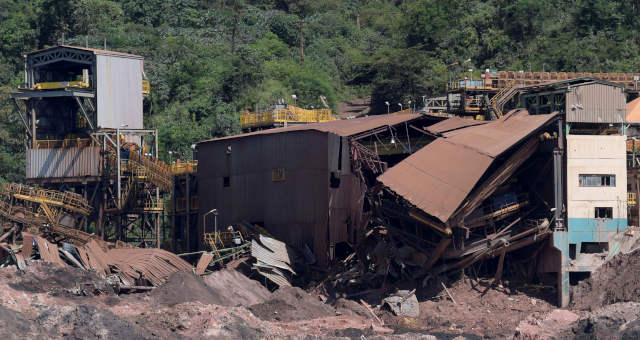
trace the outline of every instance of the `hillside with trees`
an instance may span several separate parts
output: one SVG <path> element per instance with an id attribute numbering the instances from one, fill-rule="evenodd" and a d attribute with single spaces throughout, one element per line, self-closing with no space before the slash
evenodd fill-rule
<path id="1" fill-rule="evenodd" d="M 248 0 L 0 0 L 0 180 L 20 181 L 24 171 L 23 134 L 7 93 L 22 82 L 24 52 L 59 44 L 79 45 L 139 54 L 145 56 L 145 72 L 153 90 L 145 105 L 145 125 L 160 130 L 162 157 L 171 149 L 188 157 L 191 144 L 199 140 L 239 132 L 238 114 L 270 105 L 282 98 L 288 101 L 296 93 L 298 107 L 323 107 L 319 96 L 325 96 L 330 107 L 335 110 L 338 102 L 371 95 L 372 113 L 386 112 L 385 100 L 394 103 L 421 100 L 422 95 L 443 93 L 449 74 L 460 75 L 469 70 L 499 69 L 543 71 L 637 72 L 640 66 L 640 20 L 638 5 L 635 1 L 573 0 L 465 0 L 411 0 L 407 1 L 355 0 L 336 1 Z"/>

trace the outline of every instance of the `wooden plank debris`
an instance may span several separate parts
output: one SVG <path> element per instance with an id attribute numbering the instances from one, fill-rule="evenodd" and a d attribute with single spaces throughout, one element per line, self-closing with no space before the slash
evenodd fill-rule
<path id="1" fill-rule="evenodd" d="M 208 253 L 204 252 L 201 256 L 197 264 L 195 272 L 196 274 L 200 275 L 204 274 L 204 273 L 211 262 L 212 258 L 213 260 L 214 254 L 212 253 Z"/>

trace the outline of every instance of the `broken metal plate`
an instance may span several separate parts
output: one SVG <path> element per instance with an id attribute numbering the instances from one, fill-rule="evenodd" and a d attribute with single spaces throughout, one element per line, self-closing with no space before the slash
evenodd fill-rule
<path id="1" fill-rule="evenodd" d="M 399 290 L 396 294 L 388 297 L 382 301 L 389 306 L 393 313 L 399 316 L 412 317 L 414 318 L 419 316 L 420 312 L 419 304 L 415 293 L 407 290 Z"/>

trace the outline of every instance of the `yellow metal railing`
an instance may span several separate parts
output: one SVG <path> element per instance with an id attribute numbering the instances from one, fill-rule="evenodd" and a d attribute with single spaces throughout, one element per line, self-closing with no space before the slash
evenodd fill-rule
<path id="1" fill-rule="evenodd" d="M 71 87 L 82 88 L 90 88 L 90 84 L 84 81 L 60 81 L 56 82 L 45 82 L 37 83 L 30 89 L 39 90 L 49 90 L 62 89 Z M 146 95 L 150 94 L 150 84 L 148 80 L 142 80 L 142 93 Z"/>
<path id="2" fill-rule="evenodd" d="M 40 149 L 57 148 L 86 147 L 91 145 L 91 139 L 73 138 L 74 139 L 54 140 L 37 140 L 34 147 Z"/>
<path id="3" fill-rule="evenodd" d="M 412 113 L 412 109 L 411 108 L 407 108 L 409 109 L 405 109 L 400 111 L 393 112 L 393 114 L 410 114 Z"/>
<path id="4" fill-rule="evenodd" d="M 212 233 L 204 233 L 204 237 L 205 243 L 209 246 L 212 251 L 216 252 L 222 248 L 233 247 L 238 246 L 244 243 L 244 238 L 241 232 L 232 229 L 228 229 L 227 231 L 216 232 Z"/>
<path id="5" fill-rule="evenodd" d="M 636 206 L 637 202 L 637 197 L 636 193 L 632 192 L 628 192 L 628 205 L 631 206 Z"/>
<path id="6" fill-rule="evenodd" d="M 161 199 L 152 199 L 150 200 L 145 200 L 144 205 L 144 210 L 147 211 L 162 211 L 164 208 L 164 201 Z"/>
<path id="7" fill-rule="evenodd" d="M 61 89 L 71 87 L 88 88 L 91 86 L 87 83 L 82 81 L 61 81 L 59 82 L 43 82 L 34 84 L 33 89 L 42 90 Z"/>
<path id="8" fill-rule="evenodd" d="M 150 84 L 148 80 L 142 80 L 142 93 L 145 94 L 150 94 Z"/>
<path id="9" fill-rule="evenodd" d="M 92 208 L 83 196 L 72 192 L 64 192 L 37 188 L 15 183 L 6 183 L 2 185 L 2 194 L 9 196 L 13 196 L 20 199 L 40 203 L 45 203 L 61 207 L 87 215 L 91 214 Z"/>
<path id="10" fill-rule="evenodd" d="M 270 110 L 256 113 L 246 113 L 241 115 L 240 118 L 241 127 L 246 128 L 272 125 L 276 123 L 309 123 L 333 121 L 337 119 L 329 109 L 317 109 L 309 110 L 291 106 L 287 108 Z"/>
<path id="11" fill-rule="evenodd" d="M 170 169 L 172 174 L 175 175 L 179 175 L 187 173 L 193 173 L 197 172 L 198 160 L 193 160 L 195 161 L 191 161 L 171 164 Z"/>

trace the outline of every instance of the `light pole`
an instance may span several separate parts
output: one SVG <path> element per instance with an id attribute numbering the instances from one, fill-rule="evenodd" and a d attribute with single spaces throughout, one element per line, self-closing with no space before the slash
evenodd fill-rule
<path id="1" fill-rule="evenodd" d="M 297 96 L 294 94 L 291 95 L 291 96 L 294 101 L 293 109 L 294 111 L 294 115 L 297 116 L 296 111 L 296 106 Z M 285 118 L 284 125 L 286 128 L 287 124 L 287 119 L 286 114 L 285 112 Z"/>
<path id="2" fill-rule="evenodd" d="M 214 239 L 215 241 L 215 236 L 217 233 L 217 220 L 218 212 L 216 208 L 214 208 L 203 215 L 203 233 L 206 232 L 206 216 L 212 213 L 214 214 Z"/>
<path id="3" fill-rule="evenodd" d="M 169 162 L 170 160 L 169 164 L 171 164 L 173 160 L 172 159 L 173 151 L 168 151 L 169 157 Z"/>
<path id="4" fill-rule="evenodd" d="M 411 110 L 412 108 L 411 103 L 413 102 L 410 100 L 408 102 L 408 106 Z M 410 113 L 413 113 L 413 109 L 412 112 Z"/>
<path id="5" fill-rule="evenodd" d="M 521 85 L 524 85 L 523 74 L 524 71 L 523 70 L 519 70 L 521 81 Z"/>
<path id="6" fill-rule="evenodd" d="M 192 153 L 192 161 L 194 161 L 196 157 L 196 151 L 195 153 L 196 145 L 197 144 L 193 144 L 191 145 Z"/>
<path id="7" fill-rule="evenodd" d="M 400 103 L 397 104 L 400 106 L 400 111 L 402 111 L 402 104 Z"/>
<path id="8" fill-rule="evenodd" d="M 387 114 L 391 113 L 390 112 L 390 103 L 387 101 L 385 101 L 385 103 L 387 107 Z"/>

